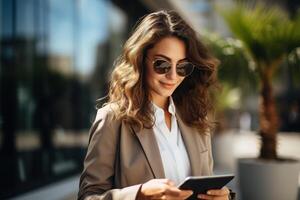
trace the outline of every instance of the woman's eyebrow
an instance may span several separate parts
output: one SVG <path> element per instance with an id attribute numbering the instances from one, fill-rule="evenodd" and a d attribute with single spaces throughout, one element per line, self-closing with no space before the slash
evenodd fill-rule
<path id="1" fill-rule="evenodd" d="M 162 57 L 167 60 L 169 61 L 173 60 L 167 56 L 166 56 L 162 54 L 155 54 L 154 57 Z M 185 58 L 178 60 L 178 62 L 184 61 L 188 59 L 185 57 Z"/>

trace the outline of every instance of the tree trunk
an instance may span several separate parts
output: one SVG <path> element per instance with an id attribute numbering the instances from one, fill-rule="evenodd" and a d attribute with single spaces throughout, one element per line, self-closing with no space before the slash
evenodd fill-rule
<path id="1" fill-rule="evenodd" d="M 276 109 L 271 82 L 272 73 L 271 70 L 265 69 L 261 74 L 261 79 L 262 83 L 261 88 L 259 111 L 260 129 L 260 133 L 262 142 L 260 152 L 260 158 L 265 159 L 277 159 L 277 142 L 278 120 L 278 115 Z"/>

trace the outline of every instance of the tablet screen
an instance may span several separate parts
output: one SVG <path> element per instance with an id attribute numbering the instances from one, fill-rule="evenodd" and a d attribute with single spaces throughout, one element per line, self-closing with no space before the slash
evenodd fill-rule
<path id="1" fill-rule="evenodd" d="M 234 178 L 234 175 L 230 174 L 226 174 L 227 175 L 202 176 L 192 177 L 187 177 L 178 187 L 183 190 L 185 189 L 189 190 L 193 190 L 193 195 L 189 198 L 187 199 L 197 199 L 197 195 L 200 194 L 206 194 L 207 191 L 211 189 L 220 189 L 224 186 Z"/>

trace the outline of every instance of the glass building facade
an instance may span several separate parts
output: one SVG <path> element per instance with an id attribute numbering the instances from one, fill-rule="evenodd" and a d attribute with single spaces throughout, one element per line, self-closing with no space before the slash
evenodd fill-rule
<path id="1" fill-rule="evenodd" d="M 120 52 L 121 45 L 129 30 L 127 14 L 110 1 L 104 0 L 9 0 L 1 0 L 0 5 L 0 134 L 0 175 L 1 179 L 0 199 L 11 197 L 81 172 L 88 139 L 88 130 L 96 113 L 95 105 L 97 99 L 105 95 L 107 78 L 113 64 L 113 61 Z"/>

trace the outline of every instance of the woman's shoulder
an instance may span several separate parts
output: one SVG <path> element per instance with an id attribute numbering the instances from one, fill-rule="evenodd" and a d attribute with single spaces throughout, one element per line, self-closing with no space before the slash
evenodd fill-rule
<path id="1" fill-rule="evenodd" d="M 112 103 L 107 103 L 109 104 L 106 104 L 100 108 L 98 108 L 95 120 L 96 121 L 102 120 L 117 121 L 116 113 L 118 109 L 118 107 L 117 105 Z"/>

